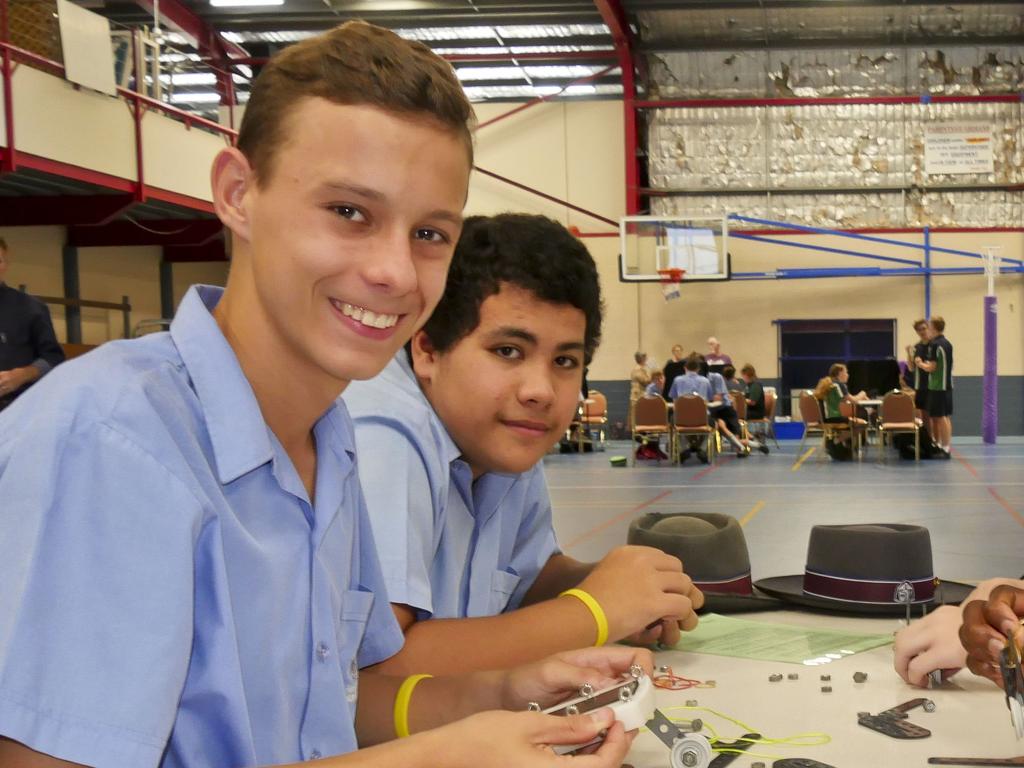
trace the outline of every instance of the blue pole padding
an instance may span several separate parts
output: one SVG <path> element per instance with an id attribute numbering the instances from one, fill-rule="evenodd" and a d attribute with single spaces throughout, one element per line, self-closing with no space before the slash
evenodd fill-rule
<path id="1" fill-rule="evenodd" d="M 751 240 L 790 247 L 857 257 L 888 262 L 920 266 L 920 262 L 914 260 L 883 256 L 857 251 L 835 248 L 807 243 L 802 243 L 740 232 L 730 232 L 728 237 Z"/>
<path id="2" fill-rule="evenodd" d="M 932 271 L 931 263 L 930 228 L 926 225 L 923 230 L 924 266 L 925 271 L 924 276 L 924 317 L 927 318 L 931 317 L 931 290 L 932 286 L 931 282 L 933 270 Z"/>

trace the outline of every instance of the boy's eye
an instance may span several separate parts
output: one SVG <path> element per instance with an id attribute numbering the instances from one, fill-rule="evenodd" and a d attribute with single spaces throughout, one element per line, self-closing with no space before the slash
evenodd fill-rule
<path id="1" fill-rule="evenodd" d="M 561 368 L 572 369 L 579 367 L 579 363 L 578 359 L 572 356 L 564 355 L 556 358 L 555 361 L 556 366 Z"/>
<path id="2" fill-rule="evenodd" d="M 358 222 L 365 222 L 366 218 L 362 211 L 353 206 L 347 205 L 333 205 L 328 208 L 339 216 L 345 219 Z"/>
<path id="3" fill-rule="evenodd" d="M 450 239 L 444 232 L 430 228 L 418 228 L 415 232 L 415 237 L 420 240 L 435 243 L 449 243 Z"/>
<path id="4" fill-rule="evenodd" d="M 495 348 L 493 351 L 500 357 L 507 359 L 518 359 L 522 357 L 521 351 L 517 347 L 510 345 L 504 345 Z"/>

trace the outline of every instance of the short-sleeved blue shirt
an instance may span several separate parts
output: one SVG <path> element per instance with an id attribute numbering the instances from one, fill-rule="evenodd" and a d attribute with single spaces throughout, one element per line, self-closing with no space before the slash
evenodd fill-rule
<path id="1" fill-rule="evenodd" d="M 254 393 L 210 311 L 221 297 L 218 288 L 191 288 L 169 332 L 107 345 L 58 368 L 0 416 L 0 734 L 57 757 L 99 768 L 222 768 L 291 762 L 355 750 L 354 718 L 358 667 L 382 661 L 401 647 L 402 637 L 387 600 L 357 477 L 350 419 L 341 405 L 331 406 L 315 425 L 318 468 L 313 505 L 291 461 L 262 418 Z"/>
<path id="2" fill-rule="evenodd" d="M 360 475 L 391 602 L 416 608 L 419 617 L 456 618 L 489 616 L 517 608 L 548 559 L 559 551 L 551 523 L 551 505 L 541 464 L 521 474 L 483 473 L 474 483 L 471 470 L 419 386 L 403 349 L 375 379 L 350 384 L 343 396 L 355 424 Z"/>
<path id="3" fill-rule="evenodd" d="M 710 401 L 711 397 L 711 386 L 709 380 L 705 377 L 692 371 L 688 371 L 684 374 L 676 377 L 672 383 L 669 393 L 669 399 L 673 401 L 679 396 L 697 393 L 706 401 Z"/>

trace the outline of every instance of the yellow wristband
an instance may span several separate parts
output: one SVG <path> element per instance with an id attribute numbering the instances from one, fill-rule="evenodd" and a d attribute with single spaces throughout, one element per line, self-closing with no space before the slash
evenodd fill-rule
<path id="1" fill-rule="evenodd" d="M 595 598 L 587 592 L 578 588 L 574 588 L 562 592 L 559 596 L 572 596 L 580 600 L 590 611 L 597 625 L 597 635 L 595 646 L 602 646 L 607 642 L 609 629 L 607 618 L 602 608 Z"/>
<path id="2" fill-rule="evenodd" d="M 403 681 L 396 695 L 393 714 L 395 731 L 398 738 L 403 738 L 410 735 L 408 721 L 409 707 L 412 694 L 418 683 L 424 679 L 433 677 L 429 674 L 416 674 L 408 677 Z"/>

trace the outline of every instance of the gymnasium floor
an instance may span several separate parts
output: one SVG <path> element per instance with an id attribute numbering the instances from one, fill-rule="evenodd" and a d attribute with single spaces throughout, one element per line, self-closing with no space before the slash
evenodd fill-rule
<path id="1" fill-rule="evenodd" d="M 753 578 L 803 573 L 808 534 L 812 525 L 863 522 L 898 522 L 924 525 L 930 529 L 936 575 L 944 579 L 974 581 L 996 576 L 1019 577 L 1024 571 L 1024 438 L 1001 438 L 996 446 L 984 446 L 979 438 L 954 438 L 954 458 L 948 461 L 902 461 L 890 452 L 887 463 L 878 463 L 874 445 L 862 462 L 837 463 L 821 457 L 819 448 L 807 457 L 798 452 L 799 441 L 781 441 L 781 448 L 766 456 L 756 453 L 742 461 L 726 455 L 713 466 L 700 465 L 693 457 L 682 467 L 668 464 L 615 468 L 607 460 L 614 455 L 629 455 L 629 442 L 609 443 L 605 452 L 547 456 L 544 463 L 552 498 L 555 530 L 565 553 L 583 561 L 598 559 L 612 547 L 625 543 L 629 522 L 641 513 L 685 511 L 720 512 L 736 516 L 743 525 L 750 552 Z"/>

